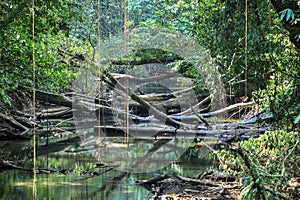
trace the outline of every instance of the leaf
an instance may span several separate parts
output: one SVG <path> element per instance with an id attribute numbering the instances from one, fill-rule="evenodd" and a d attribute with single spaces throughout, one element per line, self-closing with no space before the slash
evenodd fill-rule
<path id="1" fill-rule="evenodd" d="M 287 9 L 283 10 L 279 13 L 280 15 L 280 19 L 282 22 L 286 14 L 287 10 L 285 10 Z"/>
<path id="2" fill-rule="evenodd" d="M 294 20 L 294 16 L 295 18 L 293 11 L 291 9 L 287 9 L 287 14 L 286 21 L 287 21 L 291 18 L 293 20 Z"/>
<path id="3" fill-rule="evenodd" d="M 289 21 L 290 19 L 292 20 L 296 19 L 295 18 L 294 12 L 290 9 L 288 8 L 286 9 L 285 9 L 280 12 L 279 11 L 280 16 L 280 20 L 283 21 L 285 17 L 285 21 Z"/>
<path id="4" fill-rule="evenodd" d="M 298 115 L 294 120 L 294 124 L 296 124 L 300 122 L 300 115 Z"/>
<path id="5" fill-rule="evenodd" d="M 252 188 L 253 184 L 250 184 L 243 189 L 242 190 L 240 195 L 245 198 L 246 197 L 247 197 L 249 193 Z"/>

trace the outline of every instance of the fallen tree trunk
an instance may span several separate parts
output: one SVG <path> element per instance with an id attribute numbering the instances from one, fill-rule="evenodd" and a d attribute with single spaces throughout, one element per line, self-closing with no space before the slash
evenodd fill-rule
<path id="1" fill-rule="evenodd" d="M 197 112 L 199 107 L 203 105 L 209 101 L 213 96 L 213 94 L 210 95 L 204 99 L 200 102 L 193 106 L 191 108 L 186 110 L 182 112 L 177 114 L 178 115 L 184 115 L 193 113 L 192 109 L 193 109 Z"/>
<path id="2" fill-rule="evenodd" d="M 99 129 L 104 133 L 106 137 L 110 137 L 110 133 L 114 133 L 119 132 L 118 136 L 124 136 L 125 130 L 129 130 L 129 135 L 133 137 L 142 138 L 146 137 L 167 138 L 173 137 L 180 138 L 180 137 L 185 138 L 190 138 L 192 139 L 196 137 L 199 138 L 206 139 L 210 138 L 214 139 L 218 139 L 222 141 L 233 140 L 240 140 L 247 139 L 252 136 L 257 136 L 262 133 L 263 133 L 267 130 L 271 130 L 268 128 L 263 128 L 241 129 L 215 130 L 190 130 L 171 128 L 144 127 L 133 127 L 125 128 L 127 127 L 104 126 L 94 126 L 94 133 L 98 133 Z M 116 136 L 115 134 L 111 136 Z"/>
<path id="3" fill-rule="evenodd" d="M 1 129 L 0 132 L 0 140 L 15 140 L 13 141 L 18 140 L 29 140 L 30 138 L 23 135 L 23 132 L 22 135 L 19 135 L 11 133 L 11 130 L 3 129 Z"/>
<path id="4" fill-rule="evenodd" d="M 7 116 L 4 114 L 0 112 L 0 117 L 2 118 L 8 123 L 15 128 L 20 130 L 23 131 L 27 131 L 30 129 L 28 128 L 17 121 L 16 121 L 13 117 Z"/>
<path id="5" fill-rule="evenodd" d="M 252 107 L 257 104 L 255 103 L 257 102 L 252 101 L 254 102 L 240 103 L 234 104 L 219 110 L 206 113 L 200 114 L 198 115 L 204 117 L 209 117 L 216 116 L 220 114 L 229 112 L 233 110 L 238 109 Z"/>
<path id="6" fill-rule="evenodd" d="M 148 110 L 152 109 L 151 110 L 156 118 L 162 121 L 166 121 L 166 123 L 176 128 L 184 127 L 188 128 L 192 128 L 195 127 L 188 124 L 185 124 L 177 121 L 171 118 L 170 118 L 165 114 L 154 107 L 150 104 L 134 93 L 133 93 L 130 91 L 117 80 L 108 72 L 107 71 L 102 75 L 108 79 L 103 80 L 109 83 L 107 84 L 112 84 L 115 86 L 116 86 L 125 92 L 126 91 L 128 91 L 128 96 L 130 96 L 132 100 L 133 100 L 139 103 L 143 106 Z"/>
<path id="7" fill-rule="evenodd" d="M 59 141 L 59 142 L 47 144 L 46 145 L 38 146 L 37 151 L 37 156 L 45 155 L 45 154 L 58 152 L 63 150 L 67 148 L 68 146 L 72 146 L 76 145 L 81 142 L 81 138 L 79 136 L 75 136 L 75 137 Z"/>
<path id="8" fill-rule="evenodd" d="M 192 183 L 190 184 L 195 184 L 208 186 L 213 187 L 219 187 L 219 185 L 213 182 L 207 182 L 196 179 L 188 178 L 181 176 L 180 176 L 175 173 L 173 173 L 173 176 L 182 181 Z"/>
<path id="9" fill-rule="evenodd" d="M 170 174 L 163 174 L 161 175 L 160 175 L 154 178 L 149 180 L 145 180 L 141 181 L 141 180 L 136 181 L 136 183 L 143 185 L 149 185 L 154 184 L 158 182 L 172 177 Z"/>
<path id="10" fill-rule="evenodd" d="M 38 100 L 50 103 L 61 106 L 64 106 L 72 108 L 72 101 L 61 95 L 51 93 L 47 92 L 45 92 L 37 90 L 36 93 L 36 97 Z"/>
<path id="11" fill-rule="evenodd" d="M 126 74 L 122 74 L 112 73 L 113 76 L 117 79 L 127 79 L 133 81 L 137 83 L 144 83 L 157 81 L 166 79 L 174 76 L 174 73 L 160 74 L 162 75 L 152 77 L 144 78 L 140 78 L 130 75 Z"/>
<path id="12" fill-rule="evenodd" d="M 36 114 L 38 120 L 45 119 L 54 118 L 58 119 L 59 118 L 68 118 L 72 116 L 73 114 L 73 110 L 69 108 L 65 109 L 61 108 L 63 109 L 61 111 L 51 112 L 41 112 Z"/>
<path id="13" fill-rule="evenodd" d="M 174 94 L 172 93 L 168 94 L 153 94 L 139 95 L 139 97 L 145 101 L 163 101 L 176 98 Z"/>

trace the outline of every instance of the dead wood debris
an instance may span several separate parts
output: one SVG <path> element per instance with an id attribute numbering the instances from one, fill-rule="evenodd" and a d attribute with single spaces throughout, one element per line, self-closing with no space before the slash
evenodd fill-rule
<path id="1" fill-rule="evenodd" d="M 153 193 L 151 200 L 164 200 L 168 199 L 177 200 L 187 199 L 191 200 L 202 199 L 236 199 L 240 191 L 241 186 L 238 180 L 235 176 L 228 174 L 222 174 L 215 172 L 217 171 L 209 170 L 204 172 L 193 178 L 189 178 L 181 176 L 175 173 L 161 175 L 152 179 L 145 181 L 138 181 L 137 183 Z"/>

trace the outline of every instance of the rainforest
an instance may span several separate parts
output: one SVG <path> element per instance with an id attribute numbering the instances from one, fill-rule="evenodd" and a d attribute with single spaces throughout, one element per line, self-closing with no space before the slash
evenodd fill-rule
<path id="1" fill-rule="evenodd" d="M 300 1 L 290 0 L 252 0 L 150 0 L 5 0 L 0 3 L 0 199 L 203 199 L 299 199 L 300 189 L 300 39 Z"/>

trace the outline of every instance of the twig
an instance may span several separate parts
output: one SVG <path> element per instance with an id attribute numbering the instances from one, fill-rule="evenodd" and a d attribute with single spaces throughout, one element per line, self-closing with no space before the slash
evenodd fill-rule
<path id="1" fill-rule="evenodd" d="M 55 125 L 57 127 L 63 123 L 70 121 L 74 119 L 72 116 L 71 118 L 69 118 L 60 122 Z"/>
<path id="2" fill-rule="evenodd" d="M 198 118 L 199 118 L 200 122 L 203 122 L 204 123 L 206 127 L 210 127 L 209 123 L 201 116 L 194 110 L 193 106 L 191 106 L 191 109 Z"/>
<path id="3" fill-rule="evenodd" d="M 212 98 L 214 94 L 212 94 L 210 95 L 204 99 L 200 102 L 193 106 L 193 110 L 194 109 L 198 107 L 199 107 L 205 103 L 210 100 L 211 96 Z M 177 113 L 177 115 L 184 115 L 192 111 L 190 110 L 192 109 L 187 109 L 189 110 L 186 110 L 180 113 Z"/>
<path id="4" fill-rule="evenodd" d="M 292 149 L 284 159 L 282 163 L 283 163 L 282 167 L 282 171 L 281 175 L 283 176 L 284 175 L 285 167 L 285 162 L 287 159 L 291 154 L 297 146 L 299 142 L 299 140 L 297 140 L 295 145 L 294 145 Z"/>

